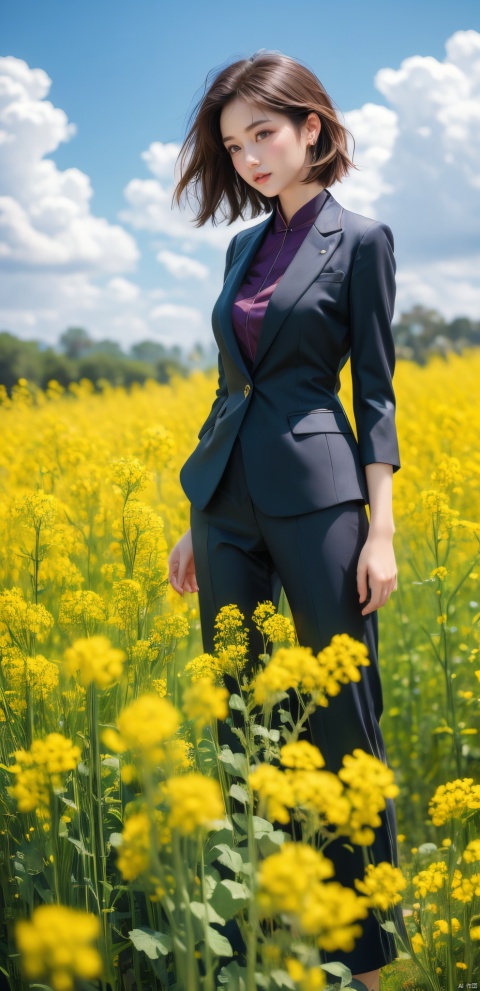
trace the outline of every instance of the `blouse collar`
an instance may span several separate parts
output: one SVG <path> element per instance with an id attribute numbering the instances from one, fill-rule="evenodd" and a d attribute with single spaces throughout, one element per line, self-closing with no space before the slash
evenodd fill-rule
<path id="1" fill-rule="evenodd" d="M 273 228 L 274 233 L 283 232 L 288 225 L 288 230 L 296 230 L 305 226 L 313 224 L 323 204 L 327 197 L 327 192 L 324 188 L 315 196 L 300 207 L 292 217 L 289 224 L 287 225 L 280 208 L 278 197 Z"/>

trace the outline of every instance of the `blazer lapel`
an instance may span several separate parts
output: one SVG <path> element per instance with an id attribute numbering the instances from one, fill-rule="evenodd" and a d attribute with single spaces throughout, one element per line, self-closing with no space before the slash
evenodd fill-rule
<path id="1" fill-rule="evenodd" d="M 253 366 L 253 374 L 273 342 L 284 321 L 298 300 L 322 271 L 331 258 L 342 236 L 342 216 L 343 208 L 330 194 L 304 240 L 276 286 L 270 298 L 262 324 L 257 350 Z"/>
<path id="2" fill-rule="evenodd" d="M 251 228 L 242 240 L 241 244 L 236 250 L 236 257 L 230 268 L 222 290 L 213 309 L 212 318 L 213 324 L 217 323 L 219 331 L 235 363 L 239 366 L 246 376 L 250 376 L 237 340 L 232 321 L 232 310 L 233 302 L 251 261 L 258 249 L 269 224 L 273 222 L 274 211 L 266 220 Z"/>
<path id="3" fill-rule="evenodd" d="M 253 367 L 254 371 L 272 343 L 282 324 L 297 301 L 329 261 L 342 235 L 342 215 L 343 209 L 330 193 L 303 242 L 272 293 L 264 316 L 257 351 Z M 275 215 L 273 211 L 265 221 L 253 227 L 238 249 L 236 258 L 231 266 L 221 293 L 215 305 L 212 317 L 214 323 L 218 320 L 218 328 L 233 359 L 246 376 L 250 376 L 236 338 L 231 315 L 233 302 L 250 263 Z"/>

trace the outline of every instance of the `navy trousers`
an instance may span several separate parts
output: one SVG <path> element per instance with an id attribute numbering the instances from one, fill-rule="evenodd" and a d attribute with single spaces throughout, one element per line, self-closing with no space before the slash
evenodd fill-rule
<path id="1" fill-rule="evenodd" d="M 360 668 L 362 680 L 343 685 L 338 696 L 329 699 L 328 707 L 318 707 L 309 719 L 308 735 L 301 736 L 319 747 L 327 770 L 338 773 L 344 756 L 358 747 L 387 763 L 383 738 L 379 723 L 384 704 L 378 664 L 378 611 L 362 616 L 355 579 L 359 554 L 369 532 L 365 505 L 360 500 L 349 501 L 298 516 L 274 517 L 263 514 L 250 498 L 244 472 L 240 439 L 238 437 L 219 485 L 204 511 L 191 506 L 191 528 L 204 652 L 214 652 L 215 617 L 222 606 L 233 603 L 243 612 L 250 637 L 250 658 L 253 663 L 263 651 L 263 639 L 250 620 L 257 603 L 270 598 L 277 606 L 280 589 L 284 588 L 300 645 L 310 646 L 315 654 L 325 647 L 336 633 L 346 633 L 368 645 L 370 666 Z M 372 911 L 360 923 L 364 931 L 352 952 L 321 953 L 324 962 L 338 960 L 348 965 L 354 974 L 380 968 L 397 957 L 393 936 L 381 928 Z M 324 851 L 334 864 L 336 880 L 349 887 L 365 873 L 362 847 L 345 847 L 343 839 L 336 839 Z M 394 802 L 389 798 L 371 850 L 375 863 L 386 861 L 398 867 L 396 820 Z M 227 726 L 219 724 L 219 740 L 239 749 L 238 742 Z M 398 905 L 395 911 L 396 928 L 406 937 L 402 911 Z"/>

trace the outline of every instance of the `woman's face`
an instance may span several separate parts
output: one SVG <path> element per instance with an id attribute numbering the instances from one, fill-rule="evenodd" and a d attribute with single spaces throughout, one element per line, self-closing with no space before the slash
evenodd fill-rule
<path id="1" fill-rule="evenodd" d="M 241 98 L 235 98 L 224 107 L 220 116 L 220 126 L 223 142 L 232 159 L 233 166 L 245 182 L 253 188 L 260 190 L 266 197 L 273 197 L 293 188 L 307 176 L 311 158 L 310 146 L 315 143 L 320 132 L 320 119 L 315 113 L 309 114 L 299 135 L 288 117 L 247 102 Z M 266 178 L 255 178 L 262 173 Z"/>

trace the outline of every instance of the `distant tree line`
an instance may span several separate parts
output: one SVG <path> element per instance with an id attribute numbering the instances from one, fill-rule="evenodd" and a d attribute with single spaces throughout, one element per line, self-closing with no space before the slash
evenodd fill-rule
<path id="1" fill-rule="evenodd" d="M 213 342 L 209 349 L 197 342 L 188 352 L 176 345 L 169 348 L 158 342 L 147 340 L 132 345 L 126 354 L 118 343 L 107 339 L 98 341 L 92 340 L 84 328 L 70 327 L 62 334 L 56 346 L 45 346 L 42 342 L 21 340 L 7 331 L 0 332 L 0 382 L 9 392 L 21 377 L 45 390 L 50 380 L 55 380 L 65 387 L 86 377 L 96 384 L 99 380 L 106 380 L 113 385 L 130 386 L 133 382 L 142 383 L 151 378 L 161 383 L 169 383 L 172 374 L 187 376 L 193 368 L 209 369 L 216 366 L 216 349 Z M 397 357 L 425 364 L 431 354 L 447 355 L 451 351 L 461 353 L 464 348 L 480 346 L 480 322 L 459 316 L 448 323 L 438 311 L 417 305 L 406 313 L 401 314 L 400 321 L 393 326 L 393 331 Z"/>
<path id="2" fill-rule="evenodd" d="M 451 351 L 461 354 L 463 349 L 480 346 L 480 321 L 474 321 L 467 317 L 457 317 L 448 323 L 438 311 L 417 305 L 408 312 L 401 315 L 399 322 L 393 326 L 396 353 L 398 357 L 413 361 L 423 365 L 427 363 L 429 356 L 435 353 L 445 356 Z"/>
<path id="3" fill-rule="evenodd" d="M 213 364 L 214 356 L 199 343 L 185 353 L 177 344 L 169 348 L 158 342 L 147 340 L 134 344 L 126 354 L 117 342 L 109 340 L 93 341 L 83 328 L 72 327 L 63 332 L 55 348 L 38 341 L 19 339 L 7 331 L 0 332 L 0 384 L 5 386 L 8 394 L 21 377 L 45 390 L 50 380 L 56 380 L 64 387 L 85 377 L 95 383 L 106 379 L 110 384 L 128 386 L 135 382 L 142 383 L 150 378 L 162 383 L 169 383 L 172 374 L 187 376 L 193 367 L 210 368 Z"/>

